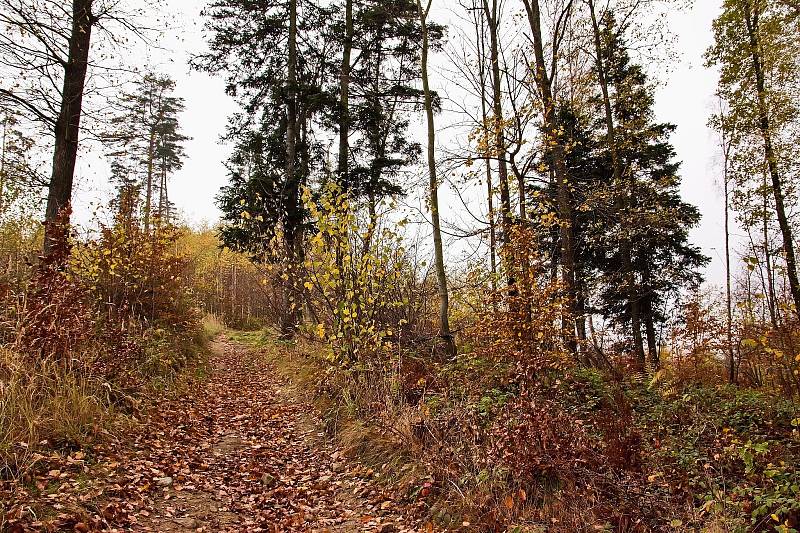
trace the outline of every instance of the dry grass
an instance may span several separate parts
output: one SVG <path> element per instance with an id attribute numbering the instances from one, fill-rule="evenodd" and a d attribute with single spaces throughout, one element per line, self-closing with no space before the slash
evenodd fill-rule
<path id="1" fill-rule="evenodd" d="M 99 383 L 83 378 L 77 373 L 70 372 L 51 362 L 44 362 L 31 369 L 16 352 L 0 346 L 0 470 L 4 477 L 22 475 L 30 465 L 36 449 L 44 444 L 62 447 L 77 447 L 85 444 L 102 424 L 107 415 L 108 404 L 103 388 Z"/>
<path id="2" fill-rule="evenodd" d="M 208 340 L 212 340 L 220 334 L 226 329 L 225 326 L 217 315 L 211 314 L 206 314 L 202 320 L 202 326 L 204 335 Z"/>
<path id="3" fill-rule="evenodd" d="M 260 351 L 291 384 L 293 393 L 314 404 L 322 416 L 328 433 L 350 457 L 379 473 L 388 491 L 411 501 L 425 501 L 431 522 L 446 529 L 461 530 L 464 521 L 479 526 L 477 530 L 495 530 L 503 524 L 513 524 L 508 531 L 543 532 L 544 517 L 558 517 L 559 525 L 548 524 L 549 531 L 576 531 L 574 524 L 602 527 L 587 511 L 589 504 L 563 496 L 569 491 L 556 481 L 535 486 L 521 486 L 508 471 L 487 455 L 493 443 L 477 437 L 489 433 L 477 427 L 485 422 L 475 403 L 485 399 L 463 386 L 471 374 L 438 375 L 408 360 L 400 371 L 399 365 L 377 366 L 373 368 L 345 369 L 335 367 L 325 360 L 322 346 L 299 339 L 295 345 L 276 341 L 270 334 L 230 333 L 232 340 L 247 344 Z M 407 396 L 409 372 L 415 384 L 420 374 L 438 382 L 420 398 Z"/>

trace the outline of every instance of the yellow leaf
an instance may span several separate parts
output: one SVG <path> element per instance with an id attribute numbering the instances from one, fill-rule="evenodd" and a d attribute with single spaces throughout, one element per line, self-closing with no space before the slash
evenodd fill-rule
<path id="1" fill-rule="evenodd" d="M 510 510 L 513 509 L 514 505 L 514 498 L 510 495 L 509 495 L 505 497 L 504 502 L 505 507 Z"/>

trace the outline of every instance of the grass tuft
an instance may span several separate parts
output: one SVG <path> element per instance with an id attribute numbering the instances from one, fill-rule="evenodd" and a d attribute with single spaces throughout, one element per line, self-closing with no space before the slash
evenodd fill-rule
<path id="1" fill-rule="evenodd" d="M 48 361 L 37 364 L 33 369 L 25 365 L 22 356 L 8 348 L 0 347 L 0 471 L 5 478 L 20 476 L 31 466 L 34 450 L 43 443 L 61 447 L 81 447 L 88 443 L 104 422 L 108 414 L 107 395 L 101 383 L 67 371 Z"/>

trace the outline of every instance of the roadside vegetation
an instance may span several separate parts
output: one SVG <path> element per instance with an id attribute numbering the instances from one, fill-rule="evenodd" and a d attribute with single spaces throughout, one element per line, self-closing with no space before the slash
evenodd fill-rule
<path id="1" fill-rule="evenodd" d="M 177 517 L 162 501 L 195 479 L 229 485 L 227 524 L 303 530 L 320 518 L 350 525 L 364 501 L 381 517 L 365 517 L 372 530 L 393 533 L 404 519 L 432 530 L 535 532 L 614 531 L 799 532 L 800 522 L 800 276 L 796 259 L 800 161 L 800 11 L 795 0 L 723 0 L 703 61 L 719 75 L 710 128 L 718 139 L 716 176 L 725 203 L 718 251 L 726 269 L 719 288 L 703 280 L 711 259 L 692 239 L 702 211 L 682 197 L 685 175 L 672 136 L 678 127 L 657 114 L 657 85 L 674 65 L 670 17 L 688 6 L 677 0 L 329 0 L 209 0 L 203 11 L 205 50 L 192 52 L 189 68 L 220 79 L 239 108 L 227 124 L 227 183 L 215 197 L 222 217 L 211 227 L 192 227 L 182 220 L 170 183 L 187 159 L 186 106 L 173 79 L 149 65 L 127 65 L 134 41 L 148 49 L 168 30 L 160 7 L 108 0 L 0 0 L 0 527 L 16 533 L 45 529 L 89 531 Z M 106 160 L 93 177 L 113 185 L 113 194 L 91 217 L 73 217 L 75 170 L 90 167 L 89 145 Z M 360 466 L 359 501 L 341 502 L 342 488 L 322 494 L 322 486 L 355 481 L 342 460 L 308 456 L 337 448 Z M 308 400 L 323 416 L 325 445 L 314 448 L 293 426 Z M 204 364 L 207 341 L 222 334 L 233 342 L 215 355 L 216 367 Z M 272 455 L 267 436 L 300 467 L 261 463 Z M 321 505 L 339 501 L 349 516 L 334 516 L 294 500 Z M 301 401 L 280 404 L 284 381 Z M 237 343 L 268 359 L 241 359 Z M 112 471 L 117 485 L 92 485 Z M 259 380 L 274 368 L 285 380 Z M 228 435 L 225 420 L 243 435 Z"/>

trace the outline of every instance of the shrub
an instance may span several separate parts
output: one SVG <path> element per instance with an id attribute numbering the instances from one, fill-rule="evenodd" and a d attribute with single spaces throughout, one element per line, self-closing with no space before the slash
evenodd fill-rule
<path id="1" fill-rule="evenodd" d="M 399 235 L 388 228 L 378 226 L 379 219 L 370 220 L 366 225 L 360 224 L 347 196 L 335 184 L 329 184 L 316 202 L 307 189 L 304 194 L 305 205 L 316 221 L 316 233 L 310 238 L 304 266 L 305 272 L 304 288 L 314 310 L 317 335 L 328 342 L 333 357 L 345 365 L 378 355 L 390 348 L 408 321 L 394 310 L 409 304 L 399 293 L 409 273 Z"/>
<path id="2" fill-rule="evenodd" d="M 197 352 L 202 338 L 197 311 L 185 280 L 187 260 L 174 249 L 180 233 L 175 228 L 161 227 L 149 236 L 130 225 L 117 224 L 101 228 L 98 239 L 62 244 L 35 265 L 21 294 L 6 293 L 0 319 L 8 342 L 0 347 L 0 416 L 0 464 L 8 475 L 18 475 L 28 467 L 30 458 L 41 443 L 57 447 L 83 445 L 93 437 L 111 407 L 130 408 L 138 402 L 131 397 L 140 394 L 151 381 L 171 376 Z"/>

